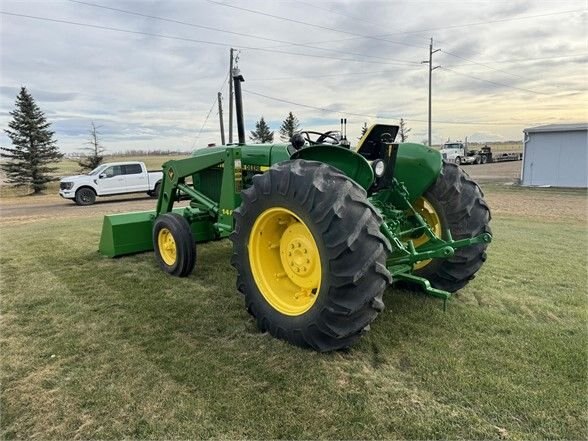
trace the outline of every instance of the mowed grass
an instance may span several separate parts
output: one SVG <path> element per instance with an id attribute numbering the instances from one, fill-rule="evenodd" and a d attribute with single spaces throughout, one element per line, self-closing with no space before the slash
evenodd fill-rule
<path id="1" fill-rule="evenodd" d="M 489 252 L 489 259 L 477 277 L 451 301 L 445 314 L 439 300 L 391 287 L 385 294 L 386 309 L 375 321 L 370 332 L 350 351 L 322 354 L 297 348 L 258 332 L 235 289 L 235 274 L 230 265 L 231 244 L 227 241 L 199 245 L 197 271 L 186 279 L 171 278 L 158 270 L 151 253 L 116 259 L 103 258 L 96 252 L 102 220 L 58 220 L 1 227 L 1 298 L 2 438 L 81 439 L 127 438 L 386 439 L 587 439 L 587 396 L 586 221 L 542 220 L 505 214 L 493 218 L 494 241 Z M 578 203 L 585 203 L 585 195 L 577 193 Z M 489 196 L 500 198 L 498 187 Z"/>

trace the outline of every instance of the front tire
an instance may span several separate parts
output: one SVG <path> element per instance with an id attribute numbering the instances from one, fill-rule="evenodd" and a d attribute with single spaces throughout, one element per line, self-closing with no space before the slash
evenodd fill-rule
<path id="1" fill-rule="evenodd" d="M 454 161 L 456 165 L 461 165 L 462 163 L 461 157 L 457 156 L 459 157 L 456 157 Z"/>
<path id="2" fill-rule="evenodd" d="M 161 187 L 161 183 L 159 181 L 155 186 L 153 191 L 149 192 L 148 193 L 149 196 L 153 198 L 158 198 L 159 196 L 160 191 Z"/>
<path id="3" fill-rule="evenodd" d="M 96 193 L 90 188 L 84 187 L 77 190 L 75 194 L 75 203 L 80 206 L 86 206 L 94 204 L 96 199 Z"/>
<path id="4" fill-rule="evenodd" d="M 253 177 L 253 185 L 242 193 L 242 204 L 235 212 L 235 231 L 230 237 L 234 244 L 233 266 L 237 269 L 237 288 L 244 296 L 247 309 L 255 319 L 259 329 L 298 346 L 314 348 L 319 351 L 330 351 L 348 347 L 357 340 L 384 307 L 382 296 L 391 279 L 385 265 L 390 246 L 379 229 L 382 220 L 368 201 L 364 190 L 336 169 L 320 162 L 300 160 L 293 160 L 274 165 L 268 172 Z"/>
<path id="5" fill-rule="evenodd" d="M 492 233 L 489 225 L 491 214 L 480 187 L 461 168 L 454 164 L 444 162 L 442 170 L 436 182 L 423 195 L 433 208 L 440 222 L 439 231 L 445 231 L 448 227 L 454 240 L 474 237 L 486 233 Z M 446 259 L 433 259 L 423 267 L 415 271 L 415 274 L 428 279 L 433 287 L 451 292 L 455 292 L 469 283 L 486 260 L 487 243 L 482 243 L 456 250 L 454 256 Z"/>
<path id="6" fill-rule="evenodd" d="M 167 213 L 157 217 L 154 224 L 153 231 L 153 242 L 156 261 L 162 270 L 171 275 L 179 277 L 186 277 L 193 271 L 196 260 L 196 249 L 190 225 L 184 217 L 176 213 Z"/>

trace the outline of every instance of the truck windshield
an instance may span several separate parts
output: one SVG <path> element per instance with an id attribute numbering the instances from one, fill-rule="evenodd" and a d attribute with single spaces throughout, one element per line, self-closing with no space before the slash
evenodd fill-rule
<path id="1" fill-rule="evenodd" d="M 453 144 L 446 144 L 441 148 L 444 149 L 449 149 L 460 148 L 461 146 L 461 144 L 457 143 Z"/>
<path id="2" fill-rule="evenodd" d="M 106 165 L 101 165 L 95 168 L 95 169 L 88 173 L 88 175 L 96 175 L 100 173 L 101 171 L 105 169 Z"/>

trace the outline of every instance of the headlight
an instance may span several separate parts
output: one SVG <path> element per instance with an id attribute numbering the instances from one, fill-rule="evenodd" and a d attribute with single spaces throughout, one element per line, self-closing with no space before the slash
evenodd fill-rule
<path id="1" fill-rule="evenodd" d="M 385 164 L 383 160 L 377 160 L 372 163 L 372 167 L 375 175 L 377 178 L 381 178 L 384 174 L 385 170 Z"/>
<path id="2" fill-rule="evenodd" d="M 60 185 L 60 189 L 65 190 L 70 190 L 73 186 L 73 182 L 61 182 Z"/>

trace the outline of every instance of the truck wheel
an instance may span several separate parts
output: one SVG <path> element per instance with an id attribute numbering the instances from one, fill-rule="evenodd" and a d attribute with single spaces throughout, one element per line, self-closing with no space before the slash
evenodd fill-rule
<path id="1" fill-rule="evenodd" d="M 380 232 L 381 218 L 369 202 L 363 189 L 336 169 L 323 163 L 313 161 L 293 160 L 274 165 L 270 170 L 253 178 L 253 185 L 242 193 L 242 204 L 235 212 L 235 229 L 231 237 L 234 245 L 233 264 L 237 271 L 237 288 L 244 296 L 247 309 L 254 318 L 260 330 L 298 346 L 314 348 L 319 351 L 330 351 L 348 347 L 357 340 L 384 307 L 382 295 L 392 278 L 384 265 L 391 246 Z"/>
<path id="2" fill-rule="evenodd" d="M 171 275 L 179 277 L 186 277 L 193 271 L 196 260 L 196 249 L 190 225 L 184 217 L 176 213 L 168 213 L 159 216 L 155 221 L 153 229 L 153 241 L 155 253 L 155 257 L 158 264 L 164 271 Z"/>
<path id="3" fill-rule="evenodd" d="M 462 163 L 461 157 L 457 156 L 459 157 L 456 157 L 454 161 L 455 163 L 455 164 L 459 165 L 463 164 Z"/>
<path id="4" fill-rule="evenodd" d="M 443 235 L 443 231 L 449 229 L 454 240 L 473 237 L 485 233 L 492 233 L 489 224 L 491 217 L 489 208 L 483 198 L 483 193 L 477 184 L 459 167 L 454 164 L 444 162 L 442 170 L 436 182 L 425 193 L 421 199 L 423 203 L 416 202 L 417 209 L 437 235 Z M 486 250 L 488 245 L 483 243 L 456 250 L 454 256 L 446 259 L 436 259 L 419 262 L 415 266 L 414 274 L 427 278 L 431 283 L 433 287 L 445 290 L 449 292 L 454 292 L 462 288 L 471 280 L 486 260 Z M 418 239 L 414 242 L 417 249 L 425 244 L 428 240 L 426 236 Z"/>
<path id="5" fill-rule="evenodd" d="M 148 193 L 150 197 L 157 198 L 159 197 L 160 190 L 161 188 L 161 184 L 159 181 L 155 186 L 153 191 L 152 191 Z"/>
<path id="6" fill-rule="evenodd" d="M 484 156 L 481 156 L 481 162 L 482 164 L 486 164 L 488 161 L 488 157 L 486 155 L 482 155 Z"/>
<path id="7" fill-rule="evenodd" d="M 75 203 L 81 206 L 85 206 L 94 204 L 96 199 L 96 193 L 90 188 L 84 187 L 77 190 L 75 194 Z"/>

